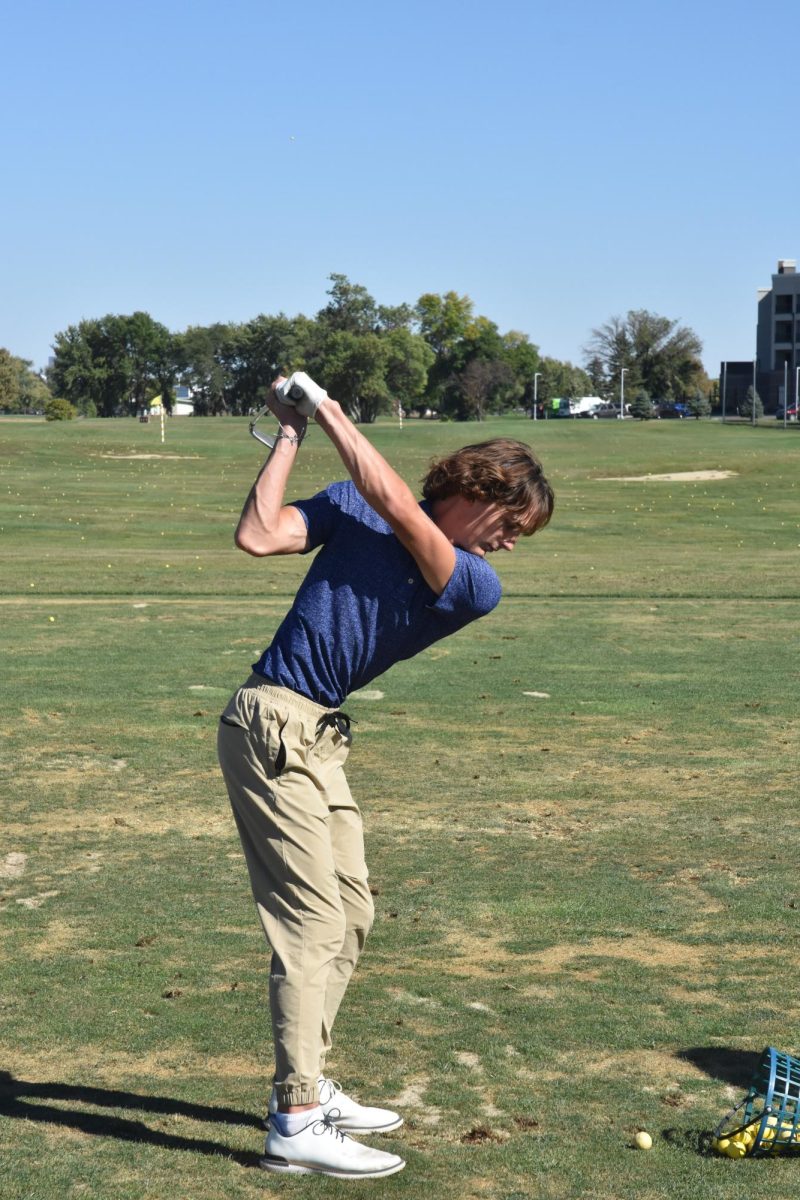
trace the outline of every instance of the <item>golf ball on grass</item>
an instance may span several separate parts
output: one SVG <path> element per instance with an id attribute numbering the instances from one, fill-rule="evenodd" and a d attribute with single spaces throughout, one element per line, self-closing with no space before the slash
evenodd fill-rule
<path id="1" fill-rule="evenodd" d="M 643 1150 L 648 1150 L 652 1148 L 652 1138 L 650 1134 L 643 1130 L 636 1133 L 634 1140 L 636 1147 Z"/>

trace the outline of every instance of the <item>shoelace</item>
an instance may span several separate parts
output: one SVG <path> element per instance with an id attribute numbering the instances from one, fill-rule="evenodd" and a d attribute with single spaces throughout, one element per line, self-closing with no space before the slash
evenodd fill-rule
<path id="1" fill-rule="evenodd" d="M 319 1086 L 320 1098 L 320 1103 L 330 1103 L 338 1093 L 342 1092 L 342 1088 L 338 1081 L 322 1076 Z M 324 1101 L 322 1097 L 322 1093 L 325 1088 L 329 1089 L 329 1093 Z M 338 1111 L 336 1115 L 342 1115 Z"/>
<path id="2" fill-rule="evenodd" d="M 335 1125 L 335 1120 L 341 1116 L 340 1112 L 337 1108 L 324 1114 L 322 1118 L 318 1120 L 311 1125 L 312 1132 L 317 1136 L 322 1136 L 330 1132 L 344 1142 L 348 1136 Z"/>

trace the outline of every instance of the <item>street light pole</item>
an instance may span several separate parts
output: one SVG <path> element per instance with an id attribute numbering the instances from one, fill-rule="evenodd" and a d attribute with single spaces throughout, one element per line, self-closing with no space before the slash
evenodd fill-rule
<path id="1" fill-rule="evenodd" d="M 757 393 L 756 389 L 757 375 L 757 359 L 754 358 L 753 363 L 753 391 L 752 414 L 752 418 L 751 423 L 754 428 L 756 424 L 756 397 Z"/>
<path id="2" fill-rule="evenodd" d="M 624 375 L 630 369 L 626 368 L 622 368 L 620 374 L 620 419 L 624 418 Z"/>
<path id="3" fill-rule="evenodd" d="M 534 375 L 534 395 L 533 416 L 534 422 L 538 417 L 538 380 L 541 376 L 541 373 L 537 372 Z"/>
<path id="4" fill-rule="evenodd" d="M 723 370 L 722 399 L 722 423 L 725 424 L 726 412 L 726 402 L 727 380 L 727 360 L 723 364 Z"/>

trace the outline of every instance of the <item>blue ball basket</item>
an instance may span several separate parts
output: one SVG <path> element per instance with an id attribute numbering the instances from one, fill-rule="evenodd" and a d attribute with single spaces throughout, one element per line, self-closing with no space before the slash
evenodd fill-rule
<path id="1" fill-rule="evenodd" d="M 753 1156 L 800 1153 L 800 1061 L 769 1046 L 764 1051 L 747 1095 L 743 1101 L 727 1115 L 714 1132 L 715 1139 L 726 1138 L 732 1141 L 740 1134 L 749 1131 L 752 1141 L 747 1153 Z"/>

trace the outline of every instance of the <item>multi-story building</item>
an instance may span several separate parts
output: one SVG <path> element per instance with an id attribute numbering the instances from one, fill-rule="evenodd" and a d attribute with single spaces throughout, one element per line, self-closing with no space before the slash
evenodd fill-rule
<path id="1" fill-rule="evenodd" d="M 755 375 L 756 387 L 766 413 L 774 412 L 787 399 L 794 399 L 800 365 L 800 276 L 797 272 L 795 260 L 781 259 L 772 278 L 772 287 L 758 290 Z M 722 363 L 720 386 L 725 388 L 727 409 L 733 412 L 753 382 L 753 365 L 751 361 Z"/>
<path id="2" fill-rule="evenodd" d="M 773 411 L 794 393 L 797 369 L 800 365 L 800 278 L 794 260 L 779 260 L 777 273 L 772 276 L 772 288 L 759 290 L 756 352 L 757 358 L 757 387 L 766 411 Z M 788 398 L 784 393 L 785 384 L 788 389 Z"/>

